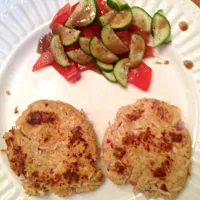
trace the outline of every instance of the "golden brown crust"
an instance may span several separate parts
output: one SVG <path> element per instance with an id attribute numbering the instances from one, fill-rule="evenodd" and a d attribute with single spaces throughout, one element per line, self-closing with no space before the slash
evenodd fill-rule
<path id="1" fill-rule="evenodd" d="M 157 197 L 162 196 L 167 199 L 174 199 L 182 188 L 183 188 L 189 174 L 190 167 L 191 145 L 191 141 L 190 136 L 181 119 L 180 110 L 176 107 L 155 99 L 141 99 L 134 104 L 120 108 L 117 113 L 115 122 L 107 128 L 103 141 L 102 158 L 102 162 L 106 170 L 107 175 L 114 183 L 119 184 L 130 183 L 134 185 L 134 192 L 143 192 L 148 197 Z"/>
<path id="2" fill-rule="evenodd" d="M 16 122 L 17 126 L 3 135 L 7 145 L 7 153 L 11 168 L 18 176 L 22 174 L 25 178 L 23 185 L 27 194 L 32 195 L 44 195 L 49 190 L 61 196 L 67 196 L 78 190 L 80 192 L 84 192 L 93 190 L 101 184 L 102 180 L 102 173 L 95 163 L 98 157 L 97 147 L 95 134 L 91 123 L 85 119 L 84 113 L 77 110 L 73 107 L 71 105 L 56 101 L 41 100 L 33 103 L 21 115 Z"/>

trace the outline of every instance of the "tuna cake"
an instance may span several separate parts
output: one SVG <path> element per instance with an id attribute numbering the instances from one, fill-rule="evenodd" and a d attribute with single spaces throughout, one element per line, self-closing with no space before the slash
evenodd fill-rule
<path id="1" fill-rule="evenodd" d="M 88 192 L 93 190 L 100 186 L 102 182 L 102 172 L 96 164 L 98 157 L 96 137 L 91 123 L 85 118 L 84 113 L 79 111 L 70 105 L 59 101 L 41 100 L 33 103 L 23 112 L 16 122 L 16 127 L 12 128 L 9 132 L 5 133 L 4 137 L 7 147 L 7 154 L 10 166 L 17 176 L 23 175 L 22 185 L 28 195 L 39 196 L 43 196 L 46 192 L 50 191 L 62 197 L 70 195 L 73 193 Z"/>
<path id="2" fill-rule="evenodd" d="M 135 104 L 122 107 L 118 110 L 114 123 L 107 128 L 104 136 L 101 159 L 107 176 L 116 184 L 120 185 L 128 183 L 132 184 L 134 193 L 143 193 L 148 198 L 155 197 L 153 198 L 162 197 L 169 200 L 175 199 L 178 194 L 184 186 L 187 179 L 190 173 L 191 158 L 191 139 L 187 129 L 184 126 L 179 108 L 161 101 L 154 99 L 148 99 L 146 98 L 138 100 Z"/>

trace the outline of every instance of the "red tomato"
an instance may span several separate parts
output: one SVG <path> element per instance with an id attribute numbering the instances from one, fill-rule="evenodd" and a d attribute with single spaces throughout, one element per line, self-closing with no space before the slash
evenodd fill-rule
<path id="1" fill-rule="evenodd" d="M 147 91 L 149 89 L 152 77 L 152 69 L 144 63 L 143 62 L 137 67 L 139 68 L 134 69 L 130 69 L 128 73 L 128 82 L 145 91 Z"/>
<path id="2" fill-rule="evenodd" d="M 101 29 L 102 29 L 98 23 L 96 22 L 93 23 L 93 24 L 87 27 L 79 28 L 80 32 L 81 30 L 81 35 L 82 37 L 86 37 L 90 38 L 94 36 L 98 36 L 96 37 L 100 38 Z"/>
<path id="3" fill-rule="evenodd" d="M 140 35 L 145 39 L 146 43 L 148 43 L 150 39 L 150 33 L 145 31 L 144 31 L 136 26 L 132 24 L 131 24 L 128 29 L 130 31 L 128 32 L 136 33 Z"/>
<path id="4" fill-rule="evenodd" d="M 32 69 L 33 72 L 45 67 L 53 63 L 53 61 L 54 61 L 50 51 L 49 50 L 45 52 L 40 55 L 40 56 L 34 65 Z"/>
<path id="5" fill-rule="evenodd" d="M 78 64 L 78 67 L 81 72 L 92 69 L 95 67 L 96 67 L 96 65 L 95 61 L 92 62 L 84 65 Z"/>
<path id="6" fill-rule="evenodd" d="M 75 82 L 79 80 L 80 80 L 81 76 L 80 75 L 80 71 L 77 65 L 78 64 L 76 64 L 72 61 L 70 59 L 69 63 L 70 61 L 70 66 L 66 67 L 63 67 L 55 62 L 52 63 L 52 65 L 56 71 L 58 71 L 67 81 L 71 82 Z"/>
<path id="7" fill-rule="evenodd" d="M 127 30 L 129 29 L 125 29 L 120 31 L 115 31 L 115 32 L 117 35 L 123 42 L 126 46 L 129 46 L 131 38 L 131 33 Z"/>
<path id="8" fill-rule="evenodd" d="M 108 12 L 109 11 L 106 0 L 97 0 L 98 10 L 98 16 L 100 16 Z"/>
<path id="9" fill-rule="evenodd" d="M 154 55 L 154 51 L 152 46 L 146 45 L 145 53 L 144 54 L 144 58 L 153 57 Z"/>
<path id="10" fill-rule="evenodd" d="M 64 50 L 65 52 L 77 49 L 81 48 L 80 47 L 79 43 L 75 42 L 77 43 L 72 44 L 74 45 L 64 47 Z"/>
<path id="11" fill-rule="evenodd" d="M 68 19 L 71 13 L 71 8 L 70 4 L 67 4 L 59 10 L 58 11 L 54 17 L 49 27 L 52 28 L 55 23 L 64 24 Z"/>
<path id="12" fill-rule="evenodd" d="M 47 51 L 48 51 L 48 50 L 50 46 L 50 42 L 52 37 L 52 33 L 50 31 L 49 33 L 42 36 L 40 38 L 38 42 L 37 53 L 41 54 Z"/>

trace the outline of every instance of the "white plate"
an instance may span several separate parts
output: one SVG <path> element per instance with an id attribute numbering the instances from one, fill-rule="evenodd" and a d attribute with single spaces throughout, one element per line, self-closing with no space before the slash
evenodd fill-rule
<path id="1" fill-rule="evenodd" d="M 85 72 L 82 77 L 82 80 L 75 84 L 70 84 L 63 79 L 60 75 L 51 68 L 47 68 L 35 73 L 31 73 L 31 68 L 38 56 L 35 52 L 38 39 L 43 34 L 49 32 L 48 27 L 49 21 L 55 13 L 68 0 L 28 0 L 18 1 L 8 0 L 0 4 L 1 13 L 0 20 L 0 61 L 1 65 L 0 70 L 0 132 L 2 136 L 4 132 L 13 126 L 18 115 L 14 115 L 14 109 L 17 105 L 20 112 L 26 108 L 28 104 L 38 99 L 51 99 L 60 100 L 70 103 L 79 109 L 83 108 L 93 122 L 100 144 L 109 120 L 112 121 L 117 110 L 120 106 L 133 103 L 136 99 L 144 97 L 152 97 L 164 100 L 176 105 L 182 109 L 184 119 L 193 139 L 192 174 L 179 198 L 186 200 L 190 199 L 195 200 L 200 199 L 200 192 L 199 188 L 200 182 L 200 119 L 199 115 L 200 79 L 200 11 L 190 2 L 186 0 L 182 0 L 178 1 L 170 0 L 163 1 L 159 0 L 135 0 L 134 4 L 142 7 L 152 14 L 161 7 L 165 12 L 172 25 L 172 31 L 173 43 L 164 47 L 158 48 L 155 53 L 157 56 L 170 61 L 170 65 L 156 65 L 157 58 L 145 60 L 153 69 L 153 81 L 149 92 L 145 93 L 134 87 L 129 85 L 128 89 L 123 89 L 119 86 L 109 83 L 103 77 L 91 72 Z M 62 198 L 52 195 L 43 198 L 27 197 L 24 192 L 19 180 L 9 168 L 6 156 L 0 153 L 0 200 L 23 200 L 27 199 L 32 200 L 41 199 L 56 200 Z M 74 195 L 66 199 L 95 200 L 121 200 L 146 199 L 140 195 L 136 198 L 131 191 L 131 186 L 116 186 L 107 179 L 100 188 L 93 192 L 86 194 Z M 189 24 L 189 30 L 186 32 L 181 32 L 178 27 L 178 22 L 185 19 Z M 183 65 L 183 59 L 189 59 L 194 61 L 195 67 L 190 71 L 186 70 Z M 0 140 L 0 147 L 6 147 L 2 138 Z M 5 94 L 6 89 L 11 91 L 11 97 Z"/>

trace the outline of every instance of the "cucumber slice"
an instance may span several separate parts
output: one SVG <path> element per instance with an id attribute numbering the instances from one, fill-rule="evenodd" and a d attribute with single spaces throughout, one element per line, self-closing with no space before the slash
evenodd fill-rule
<path id="1" fill-rule="evenodd" d="M 117 30 L 121 30 L 127 28 L 132 22 L 132 14 L 131 9 L 124 9 L 124 10 L 117 12 L 112 10 L 98 18 L 99 23 L 103 26 L 103 25 L 110 24 L 112 28 L 113 29 Z"/>
<path id="2" fill-rule="evenodd" d="M 128 3 L 124 0 L 107 0 L 107 2 L 108 6 L 118 11 L 128 8 L 129 8 L 129 7 Z"/>
<path id="3" fill-rule="evenodd" d="M 89 46 L 90 38 L 82 37 L 79 38 L 79 43 L 80 47 L 86 54 L 90 54 L 90 50 Z"/>
<path id="4" fill-rule="evenodd" d="M 129 49 L 119 38 L 115 33 L 109 24 L 108 24 L 104 26 L 101 32 L 101 38 L 104 44 L 109 50 L 115 54 L 121 54 L 126 52 L 130 50 Z"/>
<path id="5" fill-rule="evenodd" d="M 158 10 L 156 13 L 158 13 L 164 16 L 165 16 L 164 13 L 163 9 Z"/>
<path id="6" fill-rule="evenodd" d="M 79 4 L 76 7 L 69 18 L 65 24 L 65 26 L 70 27 L 85 27 L 93 23 L 97 15 L 97 5 L 96 0 L 81 0 Z"/>
<path id="7" fill-rule="evenodd" d="M 113 72 L 116 79 L 121 86 L 125 88 L 127 87 L 127 76 L 130 65 L 130 62 L 128 58 L 125 58 L 117 62 L 114 68 Z"/>
<path id="8" fill-rule="evenodd" d="M 91 38 L 90 43 L 90 51 L 93 56 L 98 60 L 104 63 L 109 64 L 116 62 L 118 59 L 118 57 L 106 48 L 104 44 L 103 44 L 101 40 L 100 40 L 96 37 L 95 36 Z"/>
<path id="9" fill-rule="evenodd" d="M 141 63 L 144 56 L 146 46 L 145 41 L 142 36 L 141 36 L 137 34 L 132 34 L 131 38 L 130 47 L 129 57 L 132 69 L 133 68 L 137 67 L 140 63 Z"/>
<path id="10" fill-rule="evenodd" d="M 79 64 L 86 64 L 92 61 L 93 59 L 93 57 L 88 55 L 89 54 L 84 53 L 81 49 L 76 49 L 78 50 L 74 50 L 67 52 L 67 56 L 70 58 L 75 62 Z"/>
<path id="11" fill-rule="evenodd" d="M 108 72 L 113 71 L 113 65 L 111 64 L 107 64 L 103 63 L 98 60 L 97 59 L 96 63 L 99 68 L 103 71 L 104 71 Z"/>
<path id="12" fill-rule="evenodd" d="M 167 44 L 173 41 L 171 39 L 171 34 L 170 34 L 167 39 L 166 39 L 164 43 Z M 165 16 L 163 9 L 161 9 L 156 12 L 162 15 Z"/>
<path id="13" fill-rule="evenodd" d="M 140 28 L 141 29 L 148 32 L 151 32 L 151 28 L 152 18 L 145 10 L 139 7 L 135 7 L 137 6 L 131 8 L 131 9 L 133 16 L 133 24 Z"/>
<path id="14" fill-rule="evenodd" d="M 79 37 L 81 32 L 79 30 L 73 29 L 68 28 L 60 24 L 55 24 L 52 29 L 53 34 L 59 34 L 59 35 L 64 46 L 69 46 L 73 44 L 77 41 Z"/>
<path id="15" fill-rule="evenodd" d="M 102 70 L 102 73 L 107 80 L 114 83 L 117 83 L 117 81 L 115 77 L 113 72 L 112 71 L 110 72 L 106 72 Z"/>
<path id="16" fill-rule="evenodd" d="M 158 13 L 156 13 L 153 18 L 152 22 L 152 26 L 153 42 L 153 47 L 157 47 L 165 43 L 166 39 L 167 40 L 171 33 L 171 27 L 169 22 L 166 18 L 166 17 Z"/>
<path id="17" fill-rule="evenodd" d="M 50 47 L 51 53 L 55 61 L 62 66 L 65 67 L 69 66 L 70 64 L 64 51 L 64 49 L 59 35 L 58 34 L 54 34 L 52 37 L 50 44 Z"/>
<path id="18" fill-rule="evenodd" d="M 102 27 L 107 24 L 111 24 L 110 23 L 114 18 L 117 13 L 116 11 L 112 10 L 110 11 L 98 18 L 97 19 L 97 20 Z"/>

